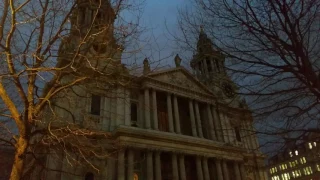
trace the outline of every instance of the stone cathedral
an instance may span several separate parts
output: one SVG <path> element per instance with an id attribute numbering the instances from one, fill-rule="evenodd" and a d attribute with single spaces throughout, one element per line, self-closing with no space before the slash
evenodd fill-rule
<path id="1" fill-rule="evenodd" d="M 156 71 L 151 69 L 148 58 L 143 61 L 143 72 L 141 76 L 131 75 L 129 71 L 121 61 L 122 48 L 117 43 L 113 33 L 113 25 L 115 18 L 115 14 L 108 1 L 103 1 L 99 10 L 95 10 L 95 4 L 87 1 L 79 1 L 78 9 L 71 20 L 72 24 L 70 37 L 68 46 L 61 46 L 61 54 L 67 54 L 58 60 L 58 66 L 63 66 L 68 60 L 68 52 L 72 48 L 72 44 L 76 44 L 86 30 L 88 24 L 95 25 L 90 33 L 95 34 L 86 47 L 80 50 L 86 51 L 86 58 L 82 61 L 89 61 L 90 66 L 118 75 L 109 77 L 98 76 L 96 81 L 87 84 L 85 89 L 78 89 L 68 92 L 68 103 L 58 97 L 55 104 L 61 108 L 55 108 L 56 115 L 66 121 L 71 121 L 83 128 L 99 132 L 108 132 L 111 138 L 118 143 L 120 149 L 104 160 L 92 160 L 101 168 L 98 172 L 90 168 L 80 168 L 68 164 L 67 160 L 61 163 L 55 163 L 54 157 L 46 157 L 46 164 L 50 169 L 59 168 L 64 171 L 54 171 L 45 173 L 45 179 L 100 180 L 220 180 L 266 180 L 267 176 L 263 167 L 265 156 L 260 152 L 257 137 L 253 133 L 253 119 L 251 113 L 243 99 L 237 95 L 237 88 L 225 71 L 225 56 L 214 48 L 213 44 L 202 29 L 200 33 L 196 52 L 190 62 L 192 72 L 181 66 L 181 58 L 177 55 L 173 60 L 175 67 Z M 109 30 L 99 34 L 99 28 L 107 26 Z M 81 67 L 82 71 L 86 71 L 86 67 Z M 107 142 L 99 146 L 108 146 Z"/>

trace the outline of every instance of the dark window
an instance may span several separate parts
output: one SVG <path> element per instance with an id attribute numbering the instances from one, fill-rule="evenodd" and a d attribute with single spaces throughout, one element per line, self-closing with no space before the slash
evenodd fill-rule
<path id="1" fill-rule="evenodd" d="M 220 72 L 220 65 L 218 61 L 219 60 L 215 60 L 215 61 L 217 72 Z"/>
<path id="2" fill-rule="evenodd" d="M 136 125 L 137 119 L 137 104 L 133 103 L 131 103 L 131 123 L 133 123 L 133 125 Z"/>
<path id="3" fill-rule="evenodd" d="M 212 72 L 212 68 L 210 63 L 210 59 L 208 58 L 206 58 L 207 68 L 208 68 L 208 72 Z"/>
<path id="4" fill-rule="evenodd" d="M 100 115 L 100 107 L 101 97 L 96 95 L 92 95 L 91 100 L 91 114 L 96 115 Z"/>
<path id="5" fill-rule="evenodd" d="M 241 142 L 241 139 L 240 130 L 237 126 L 235 129 L 236 139 L 237 141 Z"/>
<path id="6" fill-rule="evenodd" d="M 87 174 L 86 172 L 85 179 L 86 180 L 94 180 L 94 174 L 90 172 L 88 172 Z"/>
<path id="7" fill-rule="evenodd" d="M 86 13 L 86 8 L 82 7 L 80 7 L 79 10 L 79 22 L 78 20 L 79 24 L 79 25 L 83 25 L 85 23 Z"/>

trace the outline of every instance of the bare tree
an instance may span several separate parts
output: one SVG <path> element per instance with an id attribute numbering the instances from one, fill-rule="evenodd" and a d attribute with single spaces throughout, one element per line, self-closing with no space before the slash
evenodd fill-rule
<path id="1" fill-rule="evenodd" d="M 205 31 L 212 39 L 216 49 L 222 51 L 227 57 L 226 64 L 230 74 L 241 89 L 238 93 L 246 96 L 256 116 L 260 133 L 282 137 L 300 138 L 307 132 L 319 131 L 319 100 L 320 96 L 319 55 L 320 2 L 315 0 L 300 1 L 290 0 L 252 0 L 190 0 L 189 8 L 180 10 L 179 26 L 182 35 L 176 37 L 183 49 L 193 50 L 192 42 L 198 37 L 190 38 L 194 34 L 199 34 L 199 26 L 203 26 Z"/>
<path id="2" fill-rule="evenodd" d="M 110 152 L 97 144 L 108 141 L 111 151 L 116 143 L 109 139 L 109 134 L 102 131 L 94 131 L 79 125 L 75 119 L 76 113 L 69 110 L 77 103 L 69 96 L 87 97 L 85 91 L 95 89 L 109 91 L 104 87 L 126 86 L 131 78 L 122 78 L 130 71 L 119 62 L 124 48 L 140 31 L 137 24 L 132 21 L 128 22 L 123 18 L 123 11 L 138 10 L 142 2 L 123 0 L 104 1 L 100 0 L 61 0 L 57 1 L 45 0 L 34 1 L 26 0 L 3 0 L 0 6 L 0 55 L 1 59 L 0 92 L 1 101 L 0 138 L 0 145 L 11 145 L 15 150 L 13 167 L 10 179 L 21 179 L 30 175 L 36 165 L 39 173 L 47 168 L 43 160 L 44 154 L 55 153 L 57 158 L 66 159 L 71 164 L 78 165 L 82 163 L 90 166 L 97 171 L 98 169 L 91 160 L 92 157 L 103 158 L 110 156 Z M 63 117 L 58 112 L 58 110 L 67 116 Z M 63 107 L 62 102 L 69 105 Z"/>

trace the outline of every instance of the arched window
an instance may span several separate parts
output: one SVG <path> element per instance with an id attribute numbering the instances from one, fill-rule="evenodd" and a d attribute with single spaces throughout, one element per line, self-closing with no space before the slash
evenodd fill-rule
<path id="1" fill-rule="evenodd" d="M 217 72 L 221 73 L 220 72 L 220 65 L 218 61 L 219 60 L 215 60 L 216 68 Z"/>
<path id="2" fill-rule="evenodd" d="M 134 179 L 132 180 L 139 180 L 139 177 L 137 173 L 134 173 Z"/>
<path id="3" fill-rule="evenodd" d="M 240 131 L 239 127 L 235 127 L 234 130 L 235 128 L 236 140 L 239 142 L 241 142 L 241 138 Z"/>
<path id="4" fill-rule="evenodd" d="M 94 180 L 94 174 L 91 172 L 87 172 L 85 176 L 85 180 Z"/>

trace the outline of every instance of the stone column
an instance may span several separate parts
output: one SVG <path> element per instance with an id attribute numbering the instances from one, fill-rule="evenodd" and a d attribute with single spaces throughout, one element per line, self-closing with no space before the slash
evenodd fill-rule
<path id="1" fill-rule="evenodd" d="M 259 144 L 258 139 L 256 135 L 256 131 L 254 127 L 253 128 L 253 124 L 251 124 L 251 128 L 253 133 L 253 138 L 256 152 L 257 151 L 259 150 Z"/>
<path id="2" fill-rule="evenodd" d="M 154 128 L 155 130 L 159 130 L 158 126 L 158 122 L 157 107 L 157 103 L 156 92 L 153 88 L 152 93 L 152 97 L 153 109 L 152 107 L 153 111 L 153 118 Z"/>
<path id="3" fill-rule="evenodd" d="M 202 165 L 204 177 L 204 180 L 210 180 L 210 178 L 208 166 L 208 160 L 205 156 L 202 160 Z"/>
<path id="4" fill-rule="evenodd" d="M 104 119 L 103 122 L 104 123 L 103 126 L 104 127 L 106 131 L 111 131 L 110 128 L 111 113 L 110 112 L 110 105 L 111 99 L 107 97 L 104 97 L 104 104 L 103 119 Z"/>
<path id="5" fill-rule="evenodd" d="M 175 126 L 176 130 L 175 132 L 179 134 L 181 134 L 180 124 L 179 111 L 177 99 L 177 96 L 175 95 L 173 95 L 174 106 L 174 110 Z"/>
<path id="6" fill-rule="evenodd" d="M 172 170 L 173 180 L 179 180 L 178 163 L 177 165 L 177 155 L 173 153 L 172 154 Z"/>
<path id="7" fill-rule="evenodd" d="M 246 149 L 247 151 L 249 148 L 249 147 L 247 139 L 248 139 L 247 136 L 247 130 L 244 125 L 244 122 L 241 122 L 241 129 L 240 133 L 242 138 L 242 142 L 244 145 L 244 146 Z"/>
<path id="8" fill-rule="evenodd" d="M 168 115 L 169 127 L 169 131 L 173 133 L 174 131 L 173 117 L 172 112 L 172 107 L 171 98 L 171 94 L 168 93 L 167 96 L 167 107 Z"/>
<path id="9" fill-rule="evenodd" d="M 224 174 L 225 180 L 229 180 L 229 174 L 226 160 L 222 160 L 223 176 Z"/>
<path id="10" fill-rule="evenodd" d="M 156 152 L 155 155 L 155 180 L 162 180 L 161 169 L 161 165 L 160 152 Z"/>
<path id="11" fill-rule="evenodd" d="M 118 168 L 117 172 L 118 172 L 117 176 L 118 178 L 116 179 L 121 180 L 125 180 L 125 163 L 124 161 L 125 151 L 122 150 L 118 152 Z"/>
<path id="12" fill-rule="evenodd" d="M 128 165 L 127 172 L 127 179 L 129 180 L 133 180 L 134 170 L 134 153 L 132 149 L 128 149 L 128 163 L 127 167 Z"/>
<path id="13" fill-rule="evenodd" d="M 143 94 L 139 92 L 139 97 L 138 112 L 138 116 L 137 123 L 138 127 L 142 128 L 143 126 L 144 128 L 144 123 L 145 125 L 144 120 L 144 96 Z"/>
<path id="14" fill-rule="evenodd" d="M 115 170 L 115 166 L 116 168 L 115 162 L 115 158 L 113 157 L 109 157 L 107 160 L 107 180 L 113 180 L 114 178 L 115 172 L 114 174 Z"/>
<path id="15" fill-rule="evenodd" d="M 203 59 L 204 69 L 207 76 L 208 74 L 208 67 L 206 59 L 204 61 Z"/>
<path id="16" fill-rule="evenodd" d="M 153 178 L 153 160 L 152 155 L 153 157 L 153 153 L 152 151 L 148 151 L 147 154 L 147 179 L 150 180 L 148 179 L 152 180 Z"/>
<path id="17" fill-rule="evenodd" d="M 222 129 L 219 116 L 218 115 L 214 106 L 211 107 L 213 118 L 214 126 L 216 130 L 217 138 L 217 140 L 223 142 L 223 138 Z"/>
<path id="18" fill-rule="evenodd" d="M 228 135 L 229 142 L 232 143 L 235 141 L 235 133 L 232 126 L 231 125 L 230 118 L 226 116 L 224 116 L 224 117 L 226 124 Z"/>
<path id="19" fill-rule="evenodd" d="M 243 162 L 239 163 L 239 166 L 241 177 L 242 180 L 246 180 L 246 175 Z"/>
<path id="20" fill-rule="evenodd" d="M 146 129 L 151 129 L 150 114 L 150 104 L 149 93 L 149 89 L 146 88 L 144 91 L 144 102 L 145 112 L 144 110 L 145 114 L 145 125 Z"/>
<path id="21" fill-rule="evenodd" d="M 126 89 L 125 90 L 125 100 L 124 104 L 125 108 L 125 125 L 127 126 L 131 126 L 131 106 L 130 95 L 130 91 Z"/>
<path id="22" fill-rule="evenodd" d="M 211 109 L 209 104 L 207 104 L 207 108 L 206 108 L 207 110 L 209 125 L 211 137 L 212 140 L 217 140 L 215 133 L 215 130 L 213 122 L 212 114 Z"/>
<path id="23" fill-rule="evenodd" d="M 199 65 L 197 63 L 196 68 L 196 72 L 197 76 L 200 76 L 200 72 L 201 70 Z"/>
<path id="24" fill-rule="evenodd" d="M 203 138 L 202 126 L 201 121 L 199 110 L 198 102 L 195 102 L 195 106 L 196 116 L 196 121 L 197 121 L 199 137 Z"/>
<path id="25" fill-rule="evenodd" d="M 224 142 L 228 142 L 227 143 L 229 142 L 229 137 L 228 139 L 229 134 L 228 133 L 226 124 L 223 114 L 219 114 L 220 118 L 221 125 L 222 129 Z"/>
<path id="26" fill-rule="evenodd" d="M 184 159 L 184 155 L 180 155 L 179 157 L 179 161 L 180 173 L 180 179 L 182 180 L 186 180 L 185 164 Z"/>
<path id="27" fill-rule="evenodd" d="M 218 180 L 223 180 L 223 174 L 221 166 L 221 160 L 219 159 L 215 159 L 215 164 L 217 172 Z"/>
<path id="28" fill-rule="evenodd" d="M 250 122 L 246 122 L 246 128 L 249 130 L 247 132 L 249 144 L 250 150 L 253 151 L 255 149 L 253 139 L 253 133 L 250 126 L 251 126 Z"/>
<path id="29" fill-rule="evenodd" d="M 235 177 L 236 175 L 235 180 L 241 180 L 241 175 L 239 167 L 237 162 L 234 162 L 233 166 L 234 164 Z"/>
<path id="30" fill-rule="evenodd" d="M 197 129 L 195 121 L 195 117 L 194 112 L 193 103 L 191 99 L 189 101 L 189 107 L 190 117 L 192 129 L 192 135 L 195 137 L 197 137 Z"/>
<path id="31" fill-rule="evenodd" d="M 196 158 L 196 162 L 197 176 L 197 180 L 204 180 L 203 177 L 202 167 L 201 162 L 201 158 L 197 156 Z"/>
<path id="32" fill-rule="evenodd" d="M 216 72 L 216 69 L 213 62 L 213 58 L 212 60 L 211 58 L 210 63 L 212 70 L 212 72 Z"/>

